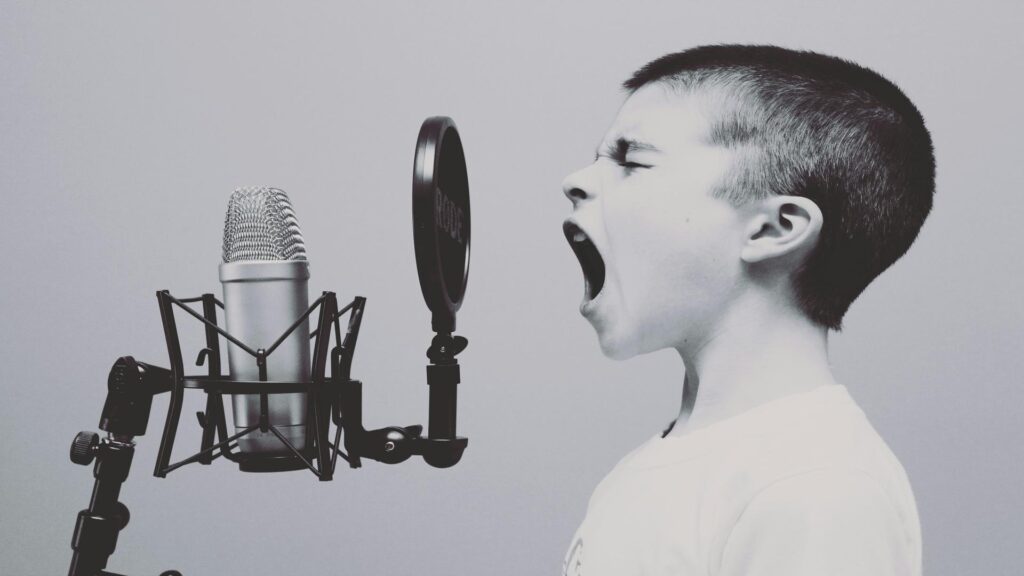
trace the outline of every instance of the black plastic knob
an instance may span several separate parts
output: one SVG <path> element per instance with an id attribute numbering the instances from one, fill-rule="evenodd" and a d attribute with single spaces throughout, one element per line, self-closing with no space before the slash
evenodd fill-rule
<path id="1" fill-rule="evenodd" d="M 94 432 L 83 431 L 76 436 L 71 446 L 70 453 L 70 458 L 73 463 L 85 466 L 91 464 L 95 457 L 96 453 L 96 449 L 100 442 L 100 438 L 98 434 Z"/>
<path id="2" fill-rule="evenodd" d="M 119 501 L 114 504 L 114 510 L 111 516 L 115 522 L 118 530 L 124 529 L 130 521 L 130 512 L 125 504 Z"/>

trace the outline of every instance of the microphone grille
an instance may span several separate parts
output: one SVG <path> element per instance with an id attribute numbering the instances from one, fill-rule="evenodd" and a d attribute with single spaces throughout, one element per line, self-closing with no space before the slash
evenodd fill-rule
<path id="1" fill-rule="evenodd" d="M 243 187 L 235 190 L 230 199 L 225 219 L 223 246 L 223 259 L 225 263 L 247 260 L 268 261 L 293 260 L 306 260 L 305 246 L 291 202 L 284 191 L 270 187 Z"/>

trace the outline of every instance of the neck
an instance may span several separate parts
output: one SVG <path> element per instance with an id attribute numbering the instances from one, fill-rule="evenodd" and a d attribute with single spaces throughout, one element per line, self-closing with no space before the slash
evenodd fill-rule
<path id="1" fill-rule="evenodd" d="M 680 435 L 741 413 L 764 403 L 789 395 L 807 391 L 834 382 L 827 356 L 827 329 L 816 325 L 790 307 L 759 307 L 754 309 L 739 310 L 720 324 L 719 328 L 701 341 L 677 347 L 686 369 L 681 412 L 671 431 L 671 435 Z"/>

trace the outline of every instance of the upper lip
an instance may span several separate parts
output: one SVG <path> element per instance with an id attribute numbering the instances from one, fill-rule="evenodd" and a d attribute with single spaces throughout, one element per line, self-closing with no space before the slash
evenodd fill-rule
<path id="1" fill-rule="evenodd" d="M 563 231 L 573 251 L 580 263 L 584 273 L 587 299 L 591 300 L 599 294 L 605 283 L 605 267 L 602 255 L 588 233 L 573 219 L 569 218 L 563 224 Z"/>

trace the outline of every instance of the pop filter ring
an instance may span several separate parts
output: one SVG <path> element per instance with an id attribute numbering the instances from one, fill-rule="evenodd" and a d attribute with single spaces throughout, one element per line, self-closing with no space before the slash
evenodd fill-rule
<path id="1" fill-rule="evenodd" d="M 468 277 L 471 236 L 470 201 L 464 149 L 454 121 L 450 117 L 436 116 L 424 120 L 419 133 L 414 160 L 413 181 L 413 218 L 415 250 L 418 274 L 423 297 L 432 314 L 432 329 L 438 333 L 452 333 L 455 328 L 455 315 L 462 302 Z"/>

